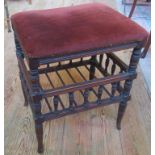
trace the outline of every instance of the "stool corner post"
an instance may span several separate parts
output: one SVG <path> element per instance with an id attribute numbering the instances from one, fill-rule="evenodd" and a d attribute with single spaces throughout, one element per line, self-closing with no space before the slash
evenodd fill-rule
<path id="1" fill-rule="evenodd" d="M 117 128 L 117 129 L 121 129 L 121 122 L 123 118 L 125 111 L 127 107 L 127 103 L 130 96 L 130 92 L 132 87 L 133 80 L 135 79 L 131 78 L 128 78 L 130 79 L 125 80 L 124 86 L 122 94 L 122 100 L 119 105 L 117 119 L 117 124 L 116 122 Z M 126 72 L 134 74 L 136 73 L 137 66 L 141 55 L 141 47 L 135 47 L 133 50 L 130 60 L 129 66 L 128 69 L 128 71 Z"/>
<path id="2" fill-rule="evenodd" d="M 37 59 L 33 58 L 28 58 L 28 64 L 30 71 L 30 79 L 32 90 L 32 92 L 36 94 L 37 95 L 39 95 L 41 91 L 40 84 L 39 74 L 39 70 L 38 67 L 39 69 L 39 64 Z"/>
<path id="3" fill-rule="evenodd" d="M 17 59 L 22 58 L 23 59 L 24 58 L 24 54 L 21 46 L 16 34 L 16 32 L 14 32 L 14 44 L 15 42 L 16 53 Z"/>
<path id="4" fill-rule="evenodd" d="M 39 69 L 38 71 L 39 65 L 38 60 L 34 58 L 29 58 L 28 63 L 30 70 L 30 80 L 32 89 L 32 93 L 34 93 L 34 96 L 32 98 L 32 111 L 34 116 L 35 126 L 36 137 L 38 142 L 38 153 L 43 153 L 43 126 L 43 122 L 41 118 L 42 118 L 41 105 L 42 96 L 41 93 L 41 89 L 39 79 Z"/>

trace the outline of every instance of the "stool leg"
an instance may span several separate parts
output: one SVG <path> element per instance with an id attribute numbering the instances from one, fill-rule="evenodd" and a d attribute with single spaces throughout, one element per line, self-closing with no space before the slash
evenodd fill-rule
<path id="1" fill-rule="evenodd" d="M 44 150 L 43 145 L 43 125 L 44 124 L 40 123 L 35 122 L 35 127 L 36 135 L 38 143 L 38 153 L 43 153 Z"/>
<path id="2" fill-rule="evenodd" d="M 22 90 L 24 96 L 25 102 L 24 100 L 24 105 L 27 106 L 28 104 L 28 97 L 25 91 L 27 89 L 25 88 L 24 90 L 24 83 L 23 85 L 24 81 L 24 77 L 19 64 L 18 62 L 19 72 L 20 78 Z M 22 59 L 24 59 L 24 55 L 22 51 L 22 49 L 18 40 L 16 36 L 16 34 L 14 34 L 15 42 L 16 50 L 16 54 L 18 61 Z"/>
<path id="3" fill-rule="evenodd" d="M 132 86 L 133 80 L 133 78 L 129 79 L 128 79 L 125 81 L 123 93 L 122 92 L 123 99 L 120 103 L 118 111 L 117 122 L 117 128 L 120 129 L 121 129 L 121 122 L 125 112 L 127 106 L 127 102 L 130 95 L 130 91 Z M 133 51 L 130 61 L 129 68 L 128 67 L 128 72 L 134 75 L 136 74 L 136 70 L 139 60 L 141 53 L 141 48 L 137 48 L 137 46 Z"/>
<path id="4" fill-rule="evenodd" d="M 90 68 L 90 72 L 89 79 L 92 80 L 94 78 L 95 74 L 95 65 L 94 64 L 96 60 L 96 56 L 92 56 L 91 60 L 90 61 L 90 65 L 91 63 Z"/>
<path id="5" fill-rule="evenodd" d="M 21 85 L 24 98 L 24 106 L 28 106 L 28 99 L 26 93 L 24 89 L 24 83 L 23 85 L 24 80 L 21 70 L 19 73 L 20 77 Z M 20 70 L 20 67 L 19 68 Z"/>
<path id="6" fill-rule="evenodd" d="M 117 124 L 117 129 L 120 130 L 121 128 L 121 122 L 123 118 L 127 105 L 128 97 L 129 99 L 130 92 L 132 85 L 132 81 L 134 80 L 126 80 L 124 85 L 124 89 L 123 94 L 122 94 L 124 99 L 122 100 L 124 101 L 121 101 L 118 109 Z"/>
<path id="7" fill-rule="evenodd" d="M 41 108 L 41 103 L 42 95 L 40 94 L 41 90 L 39 80 L 39 75 L 38 68 L 39 66 L 37 61 L 33 59 L 29 59 L 29 63 L 30 73 L 31 78 L 32 90 L 35 94 L 36 95 L 32 97 L 32 109 L 35 122 L 35 127 L 36 135 L 38 143 L 38 153 L 43 153 L 44 150 L 43 145 L 43 124 L 42 126 L 43 121 L 41 115 L 42 117 Z"/>
<path id="8" fill-rule="evenodd" d="M 23 84 L 22 84 L 21 84 L 24 97 L 25 100 L 24 105 L 24 106 L 28 106 L 28 100 L 25 90 L 24 92 L 24 88 Z M 22 81 L 20 82 L 22 83 Z"/>
<path id="9" fill-rule="evenodd" d="M 125 112 L 127 105 L 127 103 L 122 101 L 121 103 L 120 101 L 119 109 L 118 110 L 117 123 L 117 129 L 120 130 L 121 128 L 121 122 Z"/>

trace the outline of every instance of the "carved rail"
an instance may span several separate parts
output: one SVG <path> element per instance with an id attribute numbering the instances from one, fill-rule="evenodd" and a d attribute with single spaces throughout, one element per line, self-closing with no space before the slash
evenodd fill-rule
<path id="1" fill-rule="evenodd" d="M 68 115 L 75 113 L 76 113 L 92 109 L 98 107 L 103 106 L 104 104 L 104 106 L 119 102 L 121 98 L 120 95 L 119 97 L 115 97 L 111 100 L 112 99 L 106 99 L 95 102 L 91 102 L 90 104 L 77 106 L 76 108 L 72 109 L 69 108 L 64 110 L 57 111 L 57 113 L 52 113 L 50 112 L 42 115 L 42 117 L 40 118 L 43 122 L 44 121 L 51 119 L 55 119 Z"/>
<path id="2" fill-rule="evenodd" d="M 133 73 L 122 73 L 118 75 L 115 75 L 103 78 L 93 80 L 89 81 L 82 82 L 77 84 L 72 84 L 65 86 L 61 88 L 50 89 L 48 90 L 44 90 L 43 95 L 44 96 L 48 97 L 57 95 L 62 94 L 65 92 L 68 93 L 66 92 L 71 92 L 76 90 L 80 90 L 88 88 L 93 87 L 100 85 L 104 85 L 116 82 L 125 80 L 129 78 L 132 79 L 136 78 L 137 73 L 131 74 Z"/>

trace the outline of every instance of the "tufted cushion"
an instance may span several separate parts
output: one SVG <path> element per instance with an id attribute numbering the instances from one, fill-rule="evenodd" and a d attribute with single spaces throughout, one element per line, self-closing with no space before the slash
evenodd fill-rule
<path id="1" fill-rule="evenodd" d="M 115 45 L 130 43 L 131 42 L 142 41 L 146 40 L 148 35 L 146 31 L 141 27 L 131 20 L 105 5 L 98 3 L 90 3 L 92 4 L 87 4 L 75 6 L 45 10 L 41 10 L 21 12 L 16 14 L 11 17 L 12 24 L 15 31 L 19 39 L 23 49 L 28 56 L 37 58 L 42 57 L 55 56 L 78 52 L 82 50 L 86 50 L 107 47 Z"/>

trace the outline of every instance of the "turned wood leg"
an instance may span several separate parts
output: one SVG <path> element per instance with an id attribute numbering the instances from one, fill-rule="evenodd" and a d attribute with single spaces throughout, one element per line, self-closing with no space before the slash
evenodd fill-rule
<path id="1" fill-rule="evenodd" d="M 35 128 L 36 136 L 38 143 L 38 153 L 43 153 L 44 150 L 43 145 L 43 122 L 41 118 L 41 106 L 40 97 L 38 96 L 34 97 L 33 98 L 33 104 L 32 102 L 33 106 L 32 104 L 33 110 L 33 114 L 35 121 Z"/>
<path id="2" fill-rule="evenodd" d="M 33 96 L 33 104 L 32 102 L 33 106 L 32 104 L 33 110 L 33 114 L 35 122 L 35 128 L 36 136 L 38 144 L 38 150 L 37 148 L 38 153 L 43 153 L 44 150 L 43 145 L 43 122 L 41 118 L 42 113 L 41 112 L 41 105 L 40 98 L 39 96 L 35 96 L 34 98 Z"/>
<path id="3" fill-rule="evenodd" d="M 132 81 L 134 80 L 126 80 L 124 85 L 124 89 L 123 94 L 122 94 L 124 99 L 122 100 L 124 101 L 121 101 L 118 109 L 117 122 L 117 129 L 119 129 L 120 131 L 121 127 L 121 122 L 125 113 L 125 111 L 127 107 L 127 103 L 130 93 L 130 92 L 132 85 Z"/>
<path id="4" fill-rule="evenodd" d="M 35 127 L 36 135 L 38 143 L 38 153 L 43 153 L 44 150 L 43 145 L 43 125 L 44 124 L 40 123 L 35 122 Z"/>
<path id="5" fill-rule="evenodd" d="M 28 97 L 25 91 L 26 91 L 26 88 L 24 88 L 24 82 L 25 82 L 22 71 L 21 70 L 19 63 L 18 62 L 19 72 L 20 78 L 22 90 L 24 98 L 24 106 L 27 106 L 28 104 Z M 16 34 L 15 36 L 15 42 L 16 50 L 16 54 L 18 61 L 20 59 L 24 59 L 24 55 L 22 51 L 22 49 L 20 45 L 18 40 L 17 39 Z"/>
<path id="6" fill-rule="evenodd" d="M 119 109 L 118 110 L 117 123 L 117 129 L 120 130 L 121 128 L 121 122 L 125 112 L 127 106 L 127 102 L 122 102 L 124 101 L 120 102 Z"/>
<path id="7" fill-rule="evenodd" d="M 91 63 L 90 68 L 90 72 L 89 79 L 92 80 L 94 78 L 95 74 L 95 65 L 94 64 L 96 60 L 96 56 L 92 56 L 91 60 L 90 61 L 90 65 Z"/>
<path id="8" fill-rule="evenodd" d="M 22 85 L 21 83 L 23 93 L 24 99 L 24 106 L 28 106 L 28 100 L 25 90 L 24 92 L 24 88 L 23 83 Z M 22 81 L 20 82 L 22 83 Z"/>
<path id="9" fill-rule="evenodd" d="M 40 94 L 41 90 L 39 80 L 39 76 L 38 67 L 39 67 L 38 63 L 35 59 L 31 59 L 29 60 L 30 74 L 31 78 L 32 90 L 35 94 L 36 95 L 32 97 L 32 109 L 35 122 L 35 126 L 36 136 L 38 143 L 38 153 L 43 153 L 44 150 L 43 145 L 43 121 L 41 115 L 42 117 L 41 109 L 41 105 L 42 95 Z"/>
<path id="10" fill-rule="evenodd" d="M 23 76 L 21 72 L 21 70 L 19 73 L 20 77 L 21 85 L 24 98 L 24 106 L 28 106 L 28 100 L 27 95 L 25 91 L 26 87 L 24 90 L 24 84 L 23 83 L 24 81 Z M 20 67 L 19 68 L 20 70 Z"/>
<path id="11" fill-rule="evenodd" d="M 127 79 L 124 84 L 124 89 L 122 94 L 123 98 L 123 99 L 120 103 L 118 111 L 117 122 L 117 128 L 120 129 L 121 129 L 121 122 L 123 118 L 127 105 L 127 101 L 128 101 L 130 95 L 130 91 L 132 86 L 133 79 Z M 138 64 L 141 52 L 141 48 L 135 48 L 133 51 L 130 61 L 129 68 L 128 67 L 128 72 L 131 73 L 135 74 L 136 73 L 136 69 Z"/>

